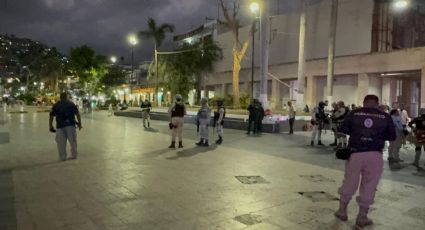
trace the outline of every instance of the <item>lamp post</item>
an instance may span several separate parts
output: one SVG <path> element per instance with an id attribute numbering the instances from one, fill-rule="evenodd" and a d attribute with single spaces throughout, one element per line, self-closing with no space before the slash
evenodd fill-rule
<path id="1" fill-rule="evenodd" d="M 130 34 L 128 37 L 128 41 L 130 45 L 131 49 L 131 73 L 130 82 L 133 77 L 134 71 L 134 46 L 138 44 L 138 40 L 136 35 L 134 34 Z M 126 96 L 124 93 L 124 98 L 123 100 L 124 102 L 126 98 L 125 97 Z"/>
<path id="2" fill-rule="evenodd" d="M 115 64 L 117 60 L 116 56 L 111 56 L 110 59 L 111 63 L 114 64 Z"/>
<path id="3" fill-rule="evenodd" d="M 252 51 L 251 64 L 251 99 L 254 99 L 254 77 L 255 53 L 255 39 L 256 21 L 257 17 L 256 16 L 253 22 L 252 46 L 251 51 Z M 261 20 L 261 9 L 258 3 L 256 2 L 252 2 L 250 5 L 250 10 L 254 15 L 260 14 L 260 18 L 259 16 L 260 22 Z M 260 29 L 261 27 L 261 22 L 260 23 Z"/>

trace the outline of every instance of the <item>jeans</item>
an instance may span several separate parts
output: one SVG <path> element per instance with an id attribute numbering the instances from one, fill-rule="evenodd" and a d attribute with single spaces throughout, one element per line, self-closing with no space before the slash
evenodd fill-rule
<path id="1" fill-rule="evenodd" d="M 58 128 L 56 131 L 56 141 L 60 160 L 64 161 L 67 157 L 66 147 L 67 143 L 67 141 L 69 141 L 71 149 L 71 154 L 72 158 L 77 158 L 77 139 L 76 128 L 72 126 L 67 126 L 63 128 Z"/>
<path id="2" fill-rule="evenodd" d="M 292 133 L 294 132 L 293 129 L 295 118 L 290 118 L 289 121 L 289 125 L 290 129 L 289 133 L 293 134 Z"/>

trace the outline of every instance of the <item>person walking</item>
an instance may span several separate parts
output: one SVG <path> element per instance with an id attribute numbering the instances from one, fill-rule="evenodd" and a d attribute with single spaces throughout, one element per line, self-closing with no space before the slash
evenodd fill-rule
<path id="1" fill-rule="evenodd" d="M 397 169 L 401 168 L 400 163 L 402 161 L 399 156 L 399 152 L 402 145 L 403 140 L 404 136 L 404 132 L 405 128 L 403 126 L 399 112 L 397 109 L 394 109 L 389 112 L 393 121 L 396 131 L 396 135 L 397 135 L 396 139 L 394 141 L 390 141 L 388 149 L 388 159 L 387 159 L 392 169 Z"/>
<path id="2" fill-rule="evenodd" d="M 145 129 L 150 127 L 150 112 L 152 108 L 152 106 L 148 99 L 144 99 L 146 100 L 142 102 L 140 106 L 142 110 L 142 115 L 143 125 Z"/>
<path id="3" fill-rule="evenodd" d="M 327 118 L 327 116 L 325 112 L 325 108 L 326 104 L 323 102 L 319 102 L 318 106 L 315 109 L 314 107 L 311 123 L 313 126 L 313 130 L 311 142 L 310 146 L 314 146 L 315 140 L 317 136 L 318 144 L 319 145 L 323 145 L 321 141 L 321 137 L 322 131 L 324 127 L 325 121 Z"/>
<path id="4" fill-rule="evenodd" d="M 407 134 L 408 136 L 407 126 L 410 120 L 410 118 L 408 114 L 404 104 L 402 104 L 400 109 L 399 112 L 401 120 L 402 126 L 403 124 L 404 132 L 403 130 L 404 135 L 402 137 L 402 145 L 405 146 L 406 146 L 407 142 Z"/>
<path id="5" fill-rule="evenodd" d="M 49 118 L 49 130 L 52 132 L 56 132 L 56 141 L 59 154 L 59 159 L 63 161 L 67 160 L 67 155 L 66 148 L 67 142 L 69 142 L 71 147 L 71 155 L 70 160 L 77 159 L 78 154 L 77 151 L 77 140 L 76 125 L 81 131 L 82 127 L 81 117 L 78 109 L 76 105 L 70 101 L 66 92 L 60 93 L 60 101 L 53 105 Z M 53 123 L 54 117 L 56 120 L 56 129 L 54 128 Z M 74 119 L 77 118 L 77 121 Z"/>
<path id="6" fill-rule="evenodd" d="M 342 185 L 339 189 L 340 199 L 339 210 L 333 214 L 342 221 L 348 220 L 347 212 L 347 208 L 350 201 L 360 185 L 359 195 L 356 200 L 359 206 L 359 210 L 356 221 L 356 228 L 363 228 L 374 223 L 368 217 L 369 207 L 373 204 L 377 187 L 383 171 L 383 161 L 382 152 L 385 141 L 393 141 L 397 138 L 394 124 L 389 114 L 379 110 L 379 98 L 375 95 L 367 95 L 364 99 L 363 108 L 356 109 L 351 112 L 343 122 L 338 131 L 350 136 L 349 142 L 349 146 L 351 154 L 345 165 L 345 173 Z"/>
<path id="7" fill-rule="evenodd" d="M 186 109 L 182 99 L 182 96 L 178 93 L 175 97 L 175 102 L 169 109 L 169 113 L 171 117 L 170 128 L 172 131 L 172 137 L 171 144 L 168 148 L 175 148 L 176 139 L 178 136 L 179 143 L 178 147 L 183 149 L 182 140 L 182 136 L 184 121 L 184 117 L 186 114 Z"/>
<path id="8" fill-rule="evenodd" d="M 292 135 L 294 132 L 293 128 L 295 120 L 296 112 L 296 111 L 290 100 L 287 104 L 288 106 L 288 113 L 289 125 L 290 129 L 289 131 L 289 135 Z"/>
<path id="9" fill-rule="evenodd" d="M 216 144 L 222 144 L 223 140 L 223 127 L 226 110 L 223 104 L 223 101 L 221 100 L 217 100 L 216 102 L 217 106 L 217 110 L 214 114 L 214 123 L 218 137 Z"/>
<path id="10" fill-rule="evenodd" d="M 412 128 L 416 138 L 415 143 L 415 155 L 414 162 L 411 164 L 414 166 L 419 170 L 423 170 L 423 169 L 420 165 L 420 160 L 423 146 L 424 148 L 425 146 L 425 108 L 420 109 L 420 116 L 415 118 L 410 122 L 408 124 L 409 127 Z"/>
<path id="11" fill-rule="evenodd" d="M 197 114 L 197 118 L 199 122 L 199 129 L 200 139 L 198 143 L 195 145 L 207 147 L 209 146 L 209 127 L 211 119 L 211 110 L 208 106 L 207 102 L 208 102 L 207 98 L 202 98 L 201 101 L 201 107 L 198 112 Z"/>
<path id="12" fill-rule="evenodd" d="M 335 146 L 335 148 L 338 144 L 338 139 L 337 130 L 338 126 L 336 116 L 335 116 L 338 110 L 338 106 L 335 102 L 331 104 L 332 108 L 330 116 L 331 125 L 331 129 L 334 135 L 334 142 L 328 146 Z"/>
<path id="13" fill-rule="evenodd" d="M 113 105 L 111 102 L 108 107 L 108 116 L 112 116 L 113 114 Z"/>

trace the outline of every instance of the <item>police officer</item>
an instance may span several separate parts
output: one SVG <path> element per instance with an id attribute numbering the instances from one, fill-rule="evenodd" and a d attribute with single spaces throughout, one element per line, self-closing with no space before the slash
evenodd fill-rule
<path id="1" fill-rule="evenodd" d="M 210 124 L 211 116 L 211 110 L 208 106 L 207 104 L 208 100 L 206 98 L 202 98 L 201 101 L 201 107 L 198 112 L 197 115 L 197 119 L 199 123 L 199 125 L 200 141 L 195 145 L 207 147 L 209 146 L 208 140 L 209 138 L 209 130 L 208 128 Z"/>
<path id="2" fill-rule="evenodd" d="M 182 136 L 184 121 L 184 117 L 186 114 L 186 109 L 182 99 L 182 96 L 178 93 L 175 97 L 175 103 L 170 107 L 169 112 L 171 119 L 170 127 L 172 130 L 172 139 L 171 144 L 168 148 L 175 148 L 176 137 L 178 137 L 179 141 L 179 148 L 183 148 L 182 141 Z"/>
<path id="3" fill-rule="evenodd" d="M 313 126 L 313 130 L 311 142 L 311 146 L 314 146 L 314 143 L 317 135 L 318 142 L 318 145 L 323 145 L 321 141 L 321 137 L 322 131 L 324 127 L 325 121 L 327 118 L 327 114 L 326 116 L 325 109 L 326 103 L 322 102 L 319 102 L 318 106 L 314 109 L 312 117 L 311 123 Z"/>
<path id="4" fill-rule="evenodd" d="M 143 124 L 144 128 L 146 128 L 150 127 L 150 111 L 152 107 L 152 106 L 148 99 L 144 99 L 146 100 L 142 102 L 140 106 L 142 110 L 142 114 Z M 147 124 L 146 126 L 146 122 L 147 120 Z"/>
<path id="5" fill-rule="evenodd" d="M 422 147 L 425 147 L 425 108 L 420 109 L 420 116 L 415 118 L 408 124 L 414 131 L 415 137 L 416 137 L 415 146 L 416 144 L 415 153 L 416 151 L 414 162 L 411 164 L 416 167 L 417 167 L 418 171 L 423 169 L 419 164 L 420 159 L 422 150 Z"/>
<path id="6" fill-rule="evenodd" d="M 367 95 L 364 99 L 363 108 L 353 110 L 346 118 L 343 122 L 338 131 L 350 136 L 349 145 L 351 152 L 351 157 L 346 161 L 344 179 L 342 185 L 339 189 L 340 199 L 340 205 L 339 209 L 334 215 L 345 222 L 348 218 L 347 213 L 347 207 L 352 197 L 356 192 L 360 182 L 360 191 L 357 200 L 359 207 L 359 212 L 356 221 L 356 227 L 361 228 L 373 224 L 373 222 L 367 216 L 370 205 L 374 202 L 376 189 L 383 171 L 383 150 L 385 141 L 392 141 L 396 139 L 396 133 L 394 124 L 389 114 L 379 110 L 379 98 L 375 95 Z"/>
<path id="7" fill-rule="evenodd" d="M 223 101 L 219 100 L 218 99 L 216 103 L 217 105 L 217 110 L 214 114 L 214 123 L 218 137 L 218 139 L 216 142 L 216 144 L 221 144 L 223 141 L 223 127 L 225 115 L 225 108 L 223 105 Z"/>

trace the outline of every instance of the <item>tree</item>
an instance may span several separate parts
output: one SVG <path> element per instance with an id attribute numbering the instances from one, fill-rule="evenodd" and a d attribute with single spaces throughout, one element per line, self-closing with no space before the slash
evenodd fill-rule
<path id="1" fill-rule="evenodd" d="M 122 68 L 118 66 L 114 65 L 109 67 L 107 73 L 101 78 L 100 83 L 106 87 L 107 88 L 112 88 L 125 84 L 125 80 L 126 74 Z"/>
<path id="2" fill-rule="evenodd" d="M 31 73 L 35 75 L 37 78 L 39 80 L 46 83 L 46 87 L 50 90 L 57 93 L 59 92 L 59 85 L 58 87 L 59 80 L 64 80 L 66 73 L 66 58 L 53 47 L 54 48 L 45 49 L 33 62 L 29 63 L 28 67 Z"/>
<path id="3" fill-rule="evenodd" d="M 154 19 L 150 17 L 148 19 L 148 29 L 143 31 L 139 31 L 139 35 L 147 39 L 153 39 L 154 43 L 154 52 L 156 69 L 155 73 L 159 73 L 158 67 L 159 69 L 158 60 L 157 49 L 160 47 L 166 36 L 166 33 L 170 33 L 174 31 L 174 25 L 165 23 L 161 24 L 158 28 Z M 159 76 L 157 74 L 156 79 L 156 87 L 155 94 L 158 95 L 159 80 Z"/>
<path id="4" fill-rule="evenodd" d="M 69 64 L 70 72 L 77 77 L 80 83 L 84 86 L 85 90 L 91 93 L 99 92 L 100 88 L 100 80 L 107 72 L 107 60 L 105 56 L 100 55 L 96 55 L 95 51 L 91 48 L 85 45 L 78 47 L 70 49 Z"/>
<path id="5" fill-rule="evenodd" d="M 248 39 L 241 44 L 239 40 L 239 29 L 241 26 L 239 19 L 237 18 L 239 9 L 239 3 L 235 2 L 234 1 L 233 12 L 230 16 L 229 10 L 224 4 L 223 0 L 220 0 L 220 4 L 222 9 L 225 20 L 224 22 L 220 22 L 232 31 L 233 37 L 233 50 L 232 48 L 233 64 L 232 82 L 233 92 L 233 103 L 235 108 L 240 108 L 239 96 L 239 75 L 241 67 L 241 63 L 244 57 L 248 47 L 250 39 L 253 37 L 254 31 L 254 23 L 252 26 L 249 34 Z"/>
<path id="6" fill-rule="evenodd" d="M 213 63 L 222 58 L 222 51 L 220 47 L 210 39 L 206 39 L 192 44 L 185 43 L 176 49 L 175 48 L 175 53 L 167 56 L 163 64 L 161 64 L 161 69 L 166 73 L 164 81 L 166 83 L 165 86 L 172 94 L 180 93 L 186 98 L 190 90 L 192 90 L 195 86 L 199 86 L 199 78 L 203 72 L 212 71 Z"/>

